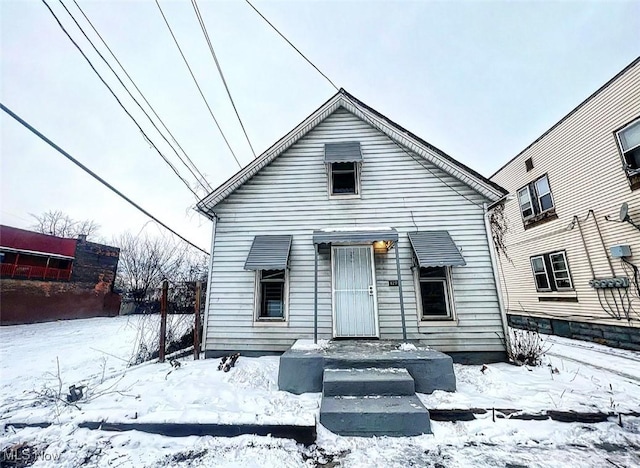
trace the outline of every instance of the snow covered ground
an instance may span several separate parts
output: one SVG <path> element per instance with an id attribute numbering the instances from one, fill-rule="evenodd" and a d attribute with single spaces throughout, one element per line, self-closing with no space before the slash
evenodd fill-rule
<path id="1" fill-rule="evenodd" d="M 434 435 L 408 438 L 366 438 L 339 437 L 319 427 L 317 444 L 307 449 L 291 440 L 252 436 L 230 438 L 196 437 L 173 438 L 136 432 L 114 433 L 77 428 L 80 421 L 143 422 L 214 422 L 289 424 L 310 424 L 317 418 L 320 394 L 293 395 L 277 390 L 278 357 L 241 358 L 228 374 L 217 370 L 218 360 L 180 359 L 180 368 L 152 362 L 128 368 L 140 330 L 140 317 L 117 317 L 0 327 L 0 422 L 55 422 L 48 428 L 7 429 L 0 436 L 0 450 L 25 442 L 44 451 L 35 466 L 261 466 L 443 466 L 640 466 L 640 418 L 625 417 L 621 428 L 616 421 L 589 424 L 492 419 L 490 412 L 470 422 L 432 422 Z M 543 367 L 529 368 L 494 363 L 485 367 L 455 365 L 459 391 L 419 395 L 428 408 L 504 408 L 540 412 L 548 410 L 570 410 L 615 412 L 640 411 L 640 354 L 556 337 L 547 337 L 549 348 Z M 77 408 L 48 400 L 44 395 L 59 388 L 57 361 L 65 394 L 69 384 L 86 385 L 90 401 L 80 401 Z"/>

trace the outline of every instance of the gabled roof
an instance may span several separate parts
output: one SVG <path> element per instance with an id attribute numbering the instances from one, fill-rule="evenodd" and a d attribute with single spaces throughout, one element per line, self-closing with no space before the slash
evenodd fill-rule
<path id="1" fill-rule="evenodd" d="M 508 193 L 505 189 L 476 172 L 412 133 L 365 104 L 341 88 L 337 93 L 290 132 L 279 140 L 267 150 L 204 198 L 197 203 L 196 210 L 206 214 L 267 165 L 298 141 L 340 107 L 345 109 L 383 133 L 399 145 L 420 156 L 445 172 L 469 186 L 492 201 L 496 201 Z"/>
<path id="2" fill-rule="evenodd" d="M 584 106 L 607 88 L 640 62 L 640 56 L 639 56 L 607 82 L 590 95 L 567 114 L 563 117 L 535 140 L 504 164 L 489 177 L 492 179 L 499 173 L 513 162 L 524 153 L 532 147 L 577 112 Z"/>

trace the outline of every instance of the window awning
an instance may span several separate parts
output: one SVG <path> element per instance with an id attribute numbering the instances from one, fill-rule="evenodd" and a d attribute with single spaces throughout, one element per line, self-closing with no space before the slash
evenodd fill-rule
<path id="1" fill-rule="evenodd" d="M 398 239 L 398 234 L 396 230 L 392 228 L 362 228 L 360 229 L 354 228 L 327 229 L 314 231 L 313 236 L 313 244 L 341 244 L 364 243 L 379 241 L 389 241 L 396 242 Z"/>
<path id="2" fill-rule="evenodd" d="M 287 268 L 292 240 L 292 235 L 260 235 L 255 237 L 244 266 L 244 270 L 281 270 Z"/>
<path id="3" fill-rule="evenodd" d="M 466 263 L 455 243 L 447 231 L 416 231 L 408 234 L 414 252 L 420 267 L 464 266 Z"/>
<path id="4" fill-rule="evenodd" d="M 361 147 L 359 142 L 340 142 L 338 143 L 329 143 L 325 144 L 325 163 L 354 162 L 358 162 L 362 161 Z"/>

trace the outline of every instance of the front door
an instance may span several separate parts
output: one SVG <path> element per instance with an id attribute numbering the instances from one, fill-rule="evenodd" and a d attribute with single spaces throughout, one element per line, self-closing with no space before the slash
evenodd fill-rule
<path id="1" fill-rule="evenodd" d="M 372 246 L 333 246 L 332 251 L 333 287 L 334 337 L 379 337 L 378 326 L 374 264 Z"/>

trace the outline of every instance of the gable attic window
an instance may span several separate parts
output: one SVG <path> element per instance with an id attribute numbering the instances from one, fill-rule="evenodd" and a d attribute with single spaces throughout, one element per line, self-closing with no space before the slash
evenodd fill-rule
<path id="1" fill-rule="evenodd" d="M 640 117 L 624 127 L 616 133 L 618 143 L 623 159 L 624 167 L 632 185 L 632 188 L 640 188 Z"/>
<path id="2" fill-rule="evenodd" d="M 340 143 L 329 143 L 325 144 L 325 154 L 324 161 L 327 166 L 328 180 L 328 191 L 330 198 L 337 198 L 347 196 L 359 196 L 360 192 L 360 169 L 362 161 L 362 154 L 359 142 L 342 142 Z"/>
<path id="3" fill-rule="evenodd" d="M 528 184 L 517 191 L 517 197 L 525 229 L 546 220 L 554 219 L 556 217 L 554 202 L 549 183 L 548 177 L 545 173 L 545 175 Z"/>

